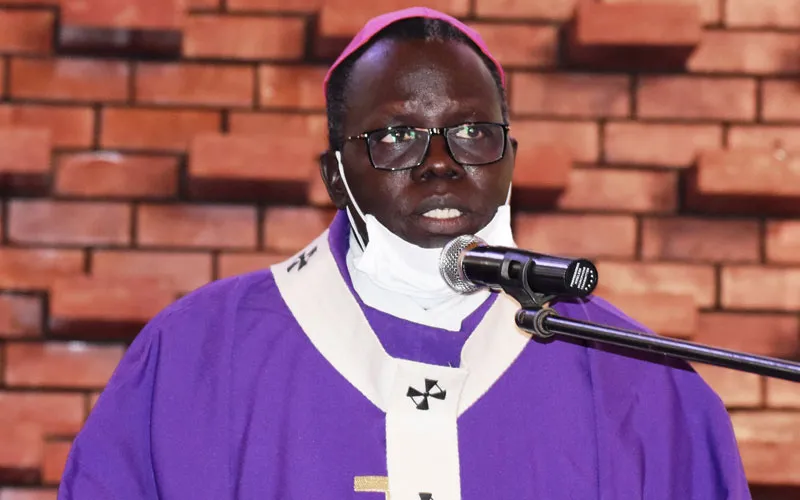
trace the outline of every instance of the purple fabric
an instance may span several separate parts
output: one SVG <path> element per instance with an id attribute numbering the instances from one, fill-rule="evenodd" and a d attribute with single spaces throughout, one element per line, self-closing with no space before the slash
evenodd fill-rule
<path id="1" fill-rule="evenodd" d="M 139 335 L 123 359 L 74 444 L 60 485 L 59 500 L 202 500 L 383 499 L 382 493 L 354 493 L 353 476 L 386 475 L 384 414 L 355 389 L 315 349 L 287 309 L 268 270 L 214 282 L 184 297 L 154 318 Z M 509 499 L 737 500 L 750 498 L 728 415 L 720 400 L 696 374 L 680 363 L 666 363 L 654 357 L 624 355 L 623 350 L 592 348 L 568 341 L 530 342 L 515 363 L 458 421 L 464 500 Z M 439 339 L 440 330 L 428 329 L 366 309 L 367 316 L 391 354 L 415 358 L 422 353 L 436 362 L 448 362 L 483 313 L 477 313 L 450 340 Z M 568 316 L 630 328 L 638 326 L 602 300 L 558 304 L 558 310 Z M 348 229 L 338 218 L 330 235 L 341 270 Z"/>

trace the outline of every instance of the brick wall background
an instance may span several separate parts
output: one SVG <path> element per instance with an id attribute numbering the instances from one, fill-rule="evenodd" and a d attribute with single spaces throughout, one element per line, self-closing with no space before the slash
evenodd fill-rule
<path id="1" fill-rule="evenodd" d="M 70 443 L 129 342 L 144 322 L 176 297 L 211 280 L 263 267 L 297 250 L 324 228 L 333 213 L 317 176 L 317 156 L 326 145 L 322 78 L 328 64 L 367 17 L 388 9 L 414 5 L 415 1 L 305 0 L 117 0 L 0 0 L 0 500 L 52 500 Z M 464 18 L 479 29 L 508 71 L 513 133 L 520 139 L 515 199 L 517 240 L 525 249 L 595 258 L 601 271 L 602 294 L 660 333 L 718 346 L 789 359 L 800 357 L 800 156 L 800 0 L 520 0 L 431 0 L 423 3 Z M 729 406 L 756 499 L 800 498 L 800 385 L 702 365 L 697 368 Z"/>

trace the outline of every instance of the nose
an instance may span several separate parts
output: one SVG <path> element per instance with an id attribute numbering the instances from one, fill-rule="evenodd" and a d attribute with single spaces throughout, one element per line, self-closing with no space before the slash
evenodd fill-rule
<path id="1" fill-rule="evenodd" d="M 418 182 L 423 182 L 435 179 L 457 179 L 462 178 L 465 174 L 464 168 L 453 159 L 448 151 L 445 137 L 441 135 L 435 135 L 431 137 L 429 147 L 425 157 L 421 165 L 412 170 L 412 178 Z"/>

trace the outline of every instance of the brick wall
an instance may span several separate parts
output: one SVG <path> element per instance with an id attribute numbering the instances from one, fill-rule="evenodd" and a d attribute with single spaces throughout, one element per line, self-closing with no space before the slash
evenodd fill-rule
<path id="1" fill-rule="evenodd" d="M 317 157 L 325 145 L 324 101 L 319 85 L 327 65 L 367 17 L 385 8 L 416 4 L 408 1 L 306 0 L 61 0 L 0 0 L 0 491 L 0 500 L 52 500 L 70 442 L 129 342 L 144 322 L 176 297 L 211 280 L 267 266 L 304 245 L 331 220 L 327 197 L 316 175 Z M 432 0 L 425 4 L 464 18 L 479 29 L 509 72 L 512 128 L 519 141 L 515 224 L 520 245 L 539 251 L 591 257 L 600 265 L 602 294 L 660 333 L 724 347 L 785 358 L 800 358 L 800 156 L 800 0 L 609 0 L 576 4 L 575 0 Z M 697 366 L 730 409 L 756 499 L 800 497 L 800 386 L 723 369 Z"/>

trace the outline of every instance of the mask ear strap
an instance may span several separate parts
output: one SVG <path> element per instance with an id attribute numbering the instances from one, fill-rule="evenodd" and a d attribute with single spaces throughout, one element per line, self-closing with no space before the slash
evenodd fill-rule
<path id="1" fill-rule="evenodd" d="M 366 220 L 364 215 L 353 195 L 349 187 L 345 174 L 340 151 L 333 151 L 337 161 L 338 171 L 342 180 L 352 206 L 353 206 L 364 224 L 366 225 Z M 362 250 L 364 250 L 366 246 L 361 235 L 360 235 L 349 207 L 346 207 L 346 211 L 350 224 L 352 230 L 358 243 Z"/>
<path id="2" fill-rule="evenodd" d="M 512 195 L 513 183 L 513 181 L 509 186 L 508 192 L 507 193 L 507 197 L 505 203 L 505 205 L 509 205 L 511 200 Z"/>

